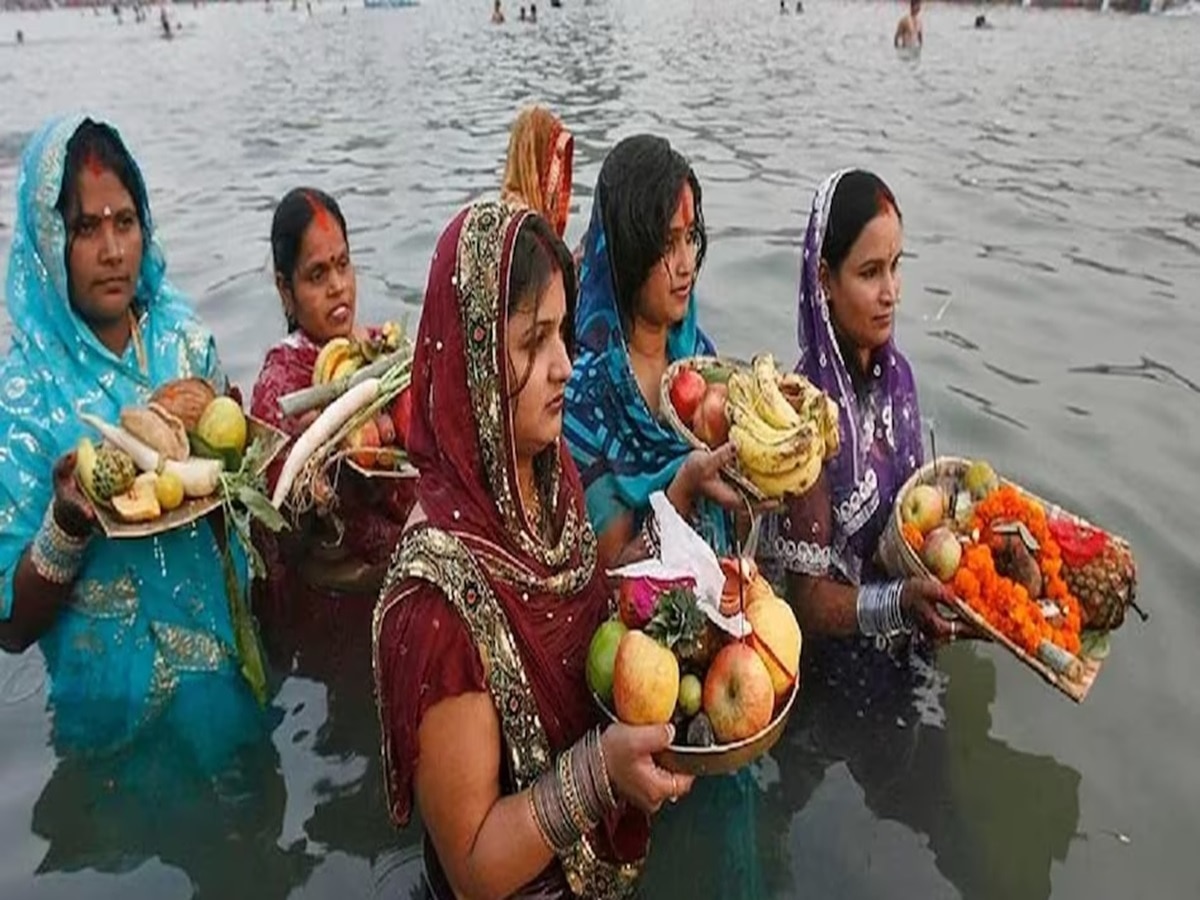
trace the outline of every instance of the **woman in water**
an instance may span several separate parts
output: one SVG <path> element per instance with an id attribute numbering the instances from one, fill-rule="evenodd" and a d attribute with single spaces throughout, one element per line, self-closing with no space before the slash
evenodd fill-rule
<path id="1" fill-rule="evenodd" d="M 532 106 L 521 111 L 511 128 L 502 192 L 503 198 L 509 202 L 526 206 L 543 216 L 553 227 L 559 239 L 565 235 L 572 193 L 572 171 L 575 140 L 558 117 L 544 107 Z"/>
<path id="2" fill-rule="evenodd" d="M 699 181 L 686 160 L 664 139 L 643 134 L 623 140 L 609 153 L 601 169 L 582 262 L 580 304 L 574 330 L 580 351 L 566 395 L 567 413 L 564 432 L 586 488 L 589 518 L 599 537 L 601 565 L 610 566 L 646 523 L 651 493 L 664 490 L 676 508 L 692 514 L 694 497 L 704 535 L 721 553 L 728 547 L 726 514 L 703 497 L 738 509 L 740 498 L 717 477 L 707 477 L 713 455 L 729 462 L 734 452 L 730 445 L 714 453 L 696 451 L 659 418 L 660 381 L 670 363 L 683 357 L 714 353 L 713 345 L 698 326 L 694 285 L 704 259 L 707 242 Z"/>
<path id="3" fill-rule="evenodd" d="M 272 221 L 271 240 L 276 286 L 289 333 L 268 352 L 253 391 L 251 413 L 296 438 L 316 418 L 317 410 L 297 417 L 284 415 L 279 405 L 280 397 L 311 385 L 314 366 L 322 349 L 330 339 L 372 337 L 371 333 L 356 329 L 357 285 L 343 213 L 332 196 L 313 188 L 296 188 L 280 201 Z M 293 560 L 277 555 L 272 538 L 265 538 L 273 584 L 277 584 L 295 567 L 311 586 L 374 595 L 413 501 L 412 480 L 386 481 L 383 489 L 374 488 L 349 471 L 340 483 L 339 507 L 354 513 L 346 516 L 341 534 L 308 536 L 314 540 L 283 540 L 297 551 Z M 279 458 L 268 474 L 273 484 L 283 463 Z M 291 587 L 280 600 L 286 604 Z"/>
<path id="4" fill-rule="evenodd" d="M 49 672 L 55 743 L 61 749 L 122 749 L 152 725 L 171 736 L 173 765 L 213 773 L 225 769 L 234 750 L 262 737 L 264 722 L 245 670 L 262 694 L 262 668 L 256 641 L 237 640 L 230 608 L 245 613 L 246 566 L 217 519 L 205 518 L 185 527 L 144 539 L 108 540 L 100 532 L 95 512 L 75 482 L 73 449 L 88 430 L 77 417 L 81 410 L 115 423 L 123 407 L 145 403 L 156 388 L 176 378 L 201 377 L 226 390 L 212 335 L 197 320 L 186 298 L 167 280 L 164 256 L 155 239 L 147 192 L 140 170 L 115 129 L 87 118 L 53 120 L 26 147 L 17 182 L 17 213 L 6 284 L 7 311 L 14 328 L 13 343 L 0 368 L 0 646 L 17 653 L 38 640 Z"/>
<path id="5" fill-rule="evenodd" d="M 420 472 L 418 502 L 376 609 L 374 657 L 390 812 L 398 825 L 408 822 L 414 797 L 426 829 L 426 872 L 433 896 L 627 897 L 647 850 L 647 814 L 688 791 L 692 779 L 660 770 L 650 757 L 671 742 L 672 727 L 612 725 L 601 734 L 583 671 L 593 631 L 608 617 L 610 599 L 577 472 L 560 436 L 576 291 L 571 255 L 538 215 L 495 202 L 477 204 L 458 214 L 442 235 L 433 258 L 414 362 L 414 412 L 410 453 Z M 447 410 L 463 413 L 464 428 L 438 427 Z"/>
<path id="6" fill-rule="evenodd" d="M 923 461 L 920 415 L 911 367 L 894 342 L 894 318 L 900 298 L 900 262 L 903 244 L 902 218 L 894 194 L 876 175 L 861 170 L 835 173 L 821 185 L 814 200 L 805 239 L 798 316 L 800 359 L 796 369 L 839 404 L 841 448 L 811 492 L 792 500 L 765 533 L 764 555 L 785 569 L 788 589 L 805 635 L 886 641 L 917 629 L 935 641 L 957 636 L 959 624 L 939 614 L 936 604 L 950 600 L 946 589 L 937 581 L 919 578 L 888 582 L 876 562 L 877 549 L 900 488 Z M 806 646 L 806 659 L 820 646 L 814 642 Z"/>

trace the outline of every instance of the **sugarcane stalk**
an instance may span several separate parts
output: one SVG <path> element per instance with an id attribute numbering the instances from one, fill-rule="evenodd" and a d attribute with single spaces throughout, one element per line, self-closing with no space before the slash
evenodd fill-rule
<path id="1" fill-rule="evenodd" d="M 285 395 L 279 398 L 279 405 L 283 414 L 289 417 L 296 416 L 325 405 L 342 396 L 345 392 L 368 378 L 381 377 L 395 366 L 407 363 L 411 366 L 411 350 L 405 348 L 383 357 L 349 375 L 327 383 L 306 388 Z"/>

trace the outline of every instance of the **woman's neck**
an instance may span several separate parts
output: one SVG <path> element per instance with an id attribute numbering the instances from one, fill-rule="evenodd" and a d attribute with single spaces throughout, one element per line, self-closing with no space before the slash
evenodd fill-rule
<path id="1" fill-rule="evenodd" d="M 666 359 L 669 330 L 666 325 L 656 325 L 634 318 L 628 342 L 630 355 L 649 361 L 660 362 Z"/>
<path id="2" fill-rule="evenodd" d="M 118 358 L 123 356 L 129 344 L 132 334 L 132 313 L 128 313 L 110 322 L 89 324 L 101 344 Z"/>
<path id="3" fill-rule="evenodd" d="M 534 461 L 534 457 L 517 456 L 516 465 L 516 472 L 521 501 L 529 519 L 533 520 L 533 514 L 537 507 L 538 502 Z"/>

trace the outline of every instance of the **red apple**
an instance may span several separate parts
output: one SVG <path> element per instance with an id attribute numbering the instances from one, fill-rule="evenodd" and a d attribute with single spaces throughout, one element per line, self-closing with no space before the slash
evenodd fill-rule
<path id="1" fill-rule="evenodd" d="M 346 438 L 346 447 L 351 451 L 350 458 L 364 468 L 375 467 L 377 451 L 381 444 L 379 433 L 374 421 L 367 421 Z"/>
<path id="2" fill-rule="evenodd" d="M 958 539 L 950 529 L 945 527 L 937 527 L 926 536 L 922 545 L 921 556 L 922 560 L 931 573 L 941 581 L 947 583 L 952 581 L 961 563 L 962 549 Z"/>
<path id="3" fill-rule="evenodd" d="M 718 383 L 709 386 L 691 422 L 693 433 L 708 446 L 714 449 L 723 445 L 728 441 L 729 424 L 726 412 L 728 389 L 726 385 Z"/>
<path id="4" fill-rule="evenodd" d="M 630 631 L 620 638 L 613 667 L 612 688 L 615 711 L 620 721 L 634 725 L 664 724 L 669 722 L 675 709 L 679 692 L 680 673 L 677 660 L 671 651 L 640 631 Z"/>
<path id="5" fill-rule="evenodd" d="M 407 448 L 412 414 L 412 394 L 410 388 L 405 388 L 397 397 L 391 408 L 391 415 L 394 426 L 396 442 L 402 447 Z"/>
<path id="6" fill-rule="evenodd" d="M 916 485 L 904 499 L 901 506 L 901 517 L 903 522 L 912 524 L 924 534 L 928 534 L 942 522 L 946 509 L 945 497 L 939 487 L 931 485 Z"/>
<path id="7" fill-rule="evenodd" d="M 374 421 L 377 430 L 379 434 L 381 445 L 386 447 L 393 446 L 396 442 L 396 432 L 392 417 L 386 410 L 377 415 Z"/>
<path id="8" fill-rule="evenodd" d="M 775 692 L 770 673 L 757 652 L 746 643 L 732 642 L 721 649 L 711 664 L 705 679 L 703 695 L 703 707 L 711 722 L 715 736 L 720 743 L 731 743 L 751 737 L 764 729 L 770 723 L 774 708 Z"/>
<path id="9" fill-rule="evenodd" d="M 671 384 L 669 390 L 670 400 L 676 412 L 684 423 L 691 423 L 706 393 L 706 382 L 700 373 L 691 369 L 685 369 L 676 375 Z"/>

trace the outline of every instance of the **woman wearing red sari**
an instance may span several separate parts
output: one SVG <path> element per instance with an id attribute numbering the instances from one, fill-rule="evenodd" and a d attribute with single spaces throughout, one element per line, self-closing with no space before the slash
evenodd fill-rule
<path id="1" fill-rule="evenodd" d="M 559 238 L 563 237 L 566 229 L 572 192 L 574 139 L 558 117 L 541 105 L 521 110 L 511 129 L 502 192 L 503 199 L 509 203 L 527 206 L 545 218 L 553 227 Z"/>
<path id="2" fill-rule="evenodd" d="M 416 347 L 410 457 L 420 470 L 418 501 L 375 611 L 374 661 L 389 809 L 398 826 L 407 823 L 415 798 L 427 834 L 425 852 L 428 887 L 433 897 L 626 897 L 632 893 L 647 846 L 649 813 L 691 789 L 691 779 L 659 769 L 650 756 L 670 743 L 671 726 L 611 726 L 601 734 L 583 671 L 590 637 L 609 612 L 610 591 L 600 569 L 579 476 L 560 435 L 577 285 L 569 253 L 541 216 L 500 203 L 481 203 L 462 211 L 444 232 L 434 255 Z M 437 420 L 469 410 L 474 427 L 438 428 Z M 719 468 L 723 455 L 713 452 L 709 462 Z"/>

